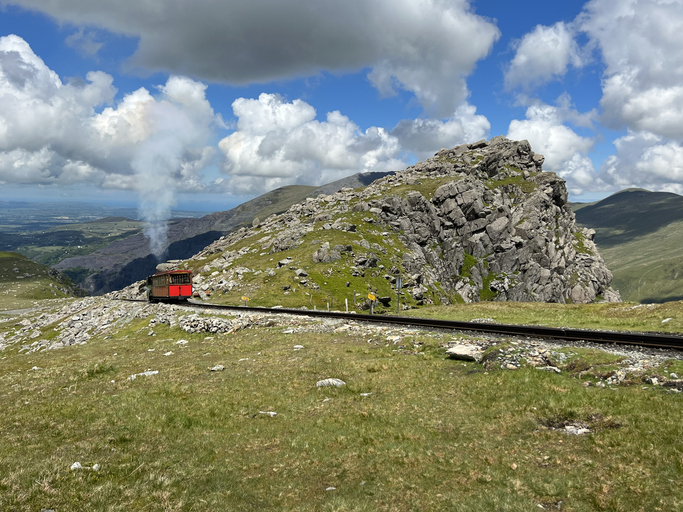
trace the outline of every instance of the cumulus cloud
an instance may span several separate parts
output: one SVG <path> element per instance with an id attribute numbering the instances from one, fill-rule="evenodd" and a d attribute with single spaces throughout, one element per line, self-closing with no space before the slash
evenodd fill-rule
<path id="1" fill-rule="evenodd" d="M 390 133 L 397 139 L 404 150 L 411 153 L 420 160 L 432 157 L 439 149 L 452 147 L 463 143 L 476 141 L 488 137 L 490 126 L 488 119 L 484 116 L 476 114 L 476 107 L 467 104 L 458 108 L 453 116 L 444 121 L 436 119 L 401 120 Z"/>
<path id="2" fill-rule="evenodd" d="M 586 5 L 585 11 L 580 18 L 581 28 L 599 48 L 606 68 L 604 73 L 601 106 L 603 110 L 603 121 L 615 128 L 627 127 L 633 131 L 646 131 L 672 139 L 683 140 L 683 30 L 683 0 L 593 0 Z"/>
<path id="3" fill-rule="evenodd" d="M 515 55 L 505 73 L 505 86 L 510 89 L 520 86 L 527 89 L 564 77 L 570 66 L 577 68 L 582 67 L 586 60 L 574 38 L 575 34 L 573 29 L 562 21 L 550 26 L 537 25 L 534 30 L 515 43 Z"/>
<path id="4" fill-rule="evenodd" d="M 77 50 L 77 52 L 84 56 L 91 57 L 95 57 L 104 44 L 95 40 L 96 36 L 95 31 L 89 31 L 85 32 L 82 27 L 66 38 L 65 42 L 68 46 Z"/>
<path id="5" fill-rule="evenodd" d="M 225 156 L 223 170 L 232 177 L 227 183 L 235 193 L 246 194 L 260 193 L 288 184 L 324 184 L 358 172 L 395 170 L 405 167 L 405 162 L 400 159 L 400 146 L 398 140 L 383 128 L 372 127 L 363 132 L 347 117 L 336 111 L 328 113 L 325 121 L 316 121 L 316 110 L 302 100 L 287 101 L 277 95 L 263 93 L 256 99 L 239 98 L 233 102 L 233 112 L 238 119 L 236 131 L 219 142 L 219 147 Z"/>
<path id="6" fill-rule="evenodd" d="M 371 127 L 364 131 L 339 111 L 328 112 L 325 121 L 318 121 L 315 108 L 299 99 L 289 102 L 277 95 L 263 93 L 256 99 L 239 98 L 232 103 L 233 111 L 237 119 L 236 130 L 218 143 L 225 157 L 222 169 L 231 177 L 220 181 L 220 185 L 241 194 L 261 193 L 277 187 L 292 184 L 324 184 L 358 172 L 382 172 L 403 169 L 408 165 L 407 158 L 412 157 L 422 159 L 431 157 L 439 149 L 485 138 L 491 126 L 486 117 L 476 114 L 475 106 L 463 105 L 447 120 L 427 119 L 403 120 L 391 131 L 378 127 Z"/>
<path id="7" fill-rule="evenodd" d="M 544 170 L 555 172 L 566 180 L 570 193 L 579 195 L 589 189 L 593 191 L 602 186 L 597 179 L 592 162 L 586 155 L 595 143 L 593 139 L 581 136 L 564 124 L 568 117 L 582 117 L 576 112 L 569 116 L 567 107 L 564 103 L 559 107 L 542 104 L 532 105 L 527 110 L 525 120 L 511 120 L 508 131 L 508 138 L 516 140 L 525 139 L 529 141 L 534 152 L 545 155 Z"/>
<path id="8" fill-rule="evenodd" d="M 6 182 L 63 185 L 79 182 L 97 185 L 131 187 L 129 180 L 105 179 L 112 174 L 129 175 L 134 172 L 132 164 L 141 145 L 166 125 L 184 133 L 184 141 L 190 146 L 202 144 L 214 119 L 211 107 L 204 97 L 205 85 L 183 77 L 171 77 L 155 96 L 143 88 L 126 95 L 114 106 L 115 89 L 111 75 L 101 72 L 91 72 L 86 75 L 87 81 L 74 81 L 65 84 L 32 50 L 22 38 L 11 35 L 0 38 L 0 156 L 0 179 Z M 185 153 L 190 160 L 204 157 Z M 105 106 L 99 114 L 96 109 Z"/>
<path id="9" fill-rule="evenodd" d="M 647 132 L 629 132 L 628 134 L 614 141 L 617 150 L 616 154 L 606 160 L 601 169 L 601 174 L 604 180 L 616 188 L 620 189 L 632 187 L 644 188 L 650 190 L 675 192 L 683 195 L 683 145 L 677 142 L 664 140 L 660 137 Z"/>
<path id="10" fill-rule="evenodd" d="M 99 27 L 117 33 L 139 38 L 139 45 L 129 64 L 152 72 L 161 71 L 194 76 L 207 80 L 234 84 L 263 83 L 278 79 L 315 75 L 322 70 L 344 72 L 370 68 L 370 81 L 384 94 L 393 94 L 398 88 L 411 91 L 430 113 L 441 118 L 449 117 L 468 95 L 464 78 L 471 73 L 477 61 L 487 56 L 500 34 L 495 24 L 473 12 L 467 0 L 349 0 L 342 2 L 307 0 L 266 0 L 222 2 L 218 0 L 204 0 L 200 2 L 166 2 L 162 0 L 102 2 L 82 0 L 1 0 L 0 3 L 18 5 L 48 14 L 62 22 Z"/>
<path id="11" fill-rule="evenodd" d="M 148 220 L 160 223 L 169 216 L 176 188 L 181 182 L 191 190 L 202 188 L 199 174 L 214 153 L 204 145 L 212 133 L 212 125 L 219 122 L 205 96 L 205 85 L 185 77 L 173 76 L 153 94 L 143 88 L 126 95 L 118 104 L 114 105 L 115 90 L 112 77 L 102 72 L 91 72 L 86 75 L 87 82 L 75 80 L 66 84 L 36 55 L 22 38 L 12 35 L 0 38 L 0 180 L 6 183 L 50 185 L 89 184 L 102 187 L 133 189 L 141 195 L 141 213 Z M 98 114 L 97 107 L 104 107 Z"/>

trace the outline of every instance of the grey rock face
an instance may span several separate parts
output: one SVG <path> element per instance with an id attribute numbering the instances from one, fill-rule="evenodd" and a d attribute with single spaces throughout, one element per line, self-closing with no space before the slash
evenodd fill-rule
<path id="1" fill-rule="evenodd" d="M 579 229 L 567 204 L 567 193 L 564 181 L 553 173 L 542 172 L 543 157 L 533 153 L 527 141 L 517 142 L 498 137 L 491 140 L 440 151 L 435 157 L 403 171 L 415 175 L 420 172 L 432 179 L 444 176 L 454 177 L 436 189 L 430 200 L 418 191 L 411 192 L 404 198 L 388 195 L 374 204 L 386 224 L 402 231 L 411 251 L 403 257 L 406 270 L 423 273 L 426 283 L 439 282 L 445 290 L 458 293 L 465 302 L 481 300 L 500 300 L 588 303 L 598 300 L 619 301 L 619 294 L 610 288 L 612 278 L 593 242 L 594 232 Z M 400 177 L 400 173 L 386 181 Z"/>
<path id="2" fill-rule="evenodd" d="M 221 290 L 221 282 L 236 282 L 230 263 L 246 251 L 280 252 L 306 244 L 313 244 L 310 262 L 347 265 L 352 276 L 370 278 L 386 275 L 379 261 L 388 254 L 400 273 L 411 278 L 405 281 L 404 288 L 418 304 L 431 303 L 436 296 L 443 304 L 486 300 L 579 303 L 620 300 L 619 293 L 611 289 L 612 274 L 606 267 L 593 241 L 594 231 L 579 228 L 568 205 L 565 182 L 555 174 L 542 171 L 543 157 L 534 153 L 527 141 L 511 141 L 501 136 L 490 140 L 439 151 L 433 158 L 378 180 L 360 190 L 344 188 L 333 194 L 319 196 L 294 205 L 281 215 L 273 215 L 259 224 L 259 234 L 263 234 L 256 247 L 244 247 L 233 253 L 232 245 L 255 235 L 255 230 L 245 228 L 213 243 L 193 258 L 202 259 L 222 251 L 225 264 L 219 268 L 226 275 L 206 279 L 213 290 Z M 344 232 L 347 242 L 331 247 L 329 242 L 306 240 L 314 229 Z M 358 218 L 382 232 L 384 243 L 368 242 L 357 227 Z"/>

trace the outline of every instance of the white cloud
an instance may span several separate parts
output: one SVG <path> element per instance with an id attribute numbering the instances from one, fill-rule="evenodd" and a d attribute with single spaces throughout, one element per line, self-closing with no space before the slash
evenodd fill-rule
<path id="1" fill-rule="evenodd" d="M 615 128 L 627 127 L 633 131 L 647 131 L 672 139 L 683 140 L 683 43 L 683 0 L 593 0 L 586 5 L 584 13 L 579 18 L 581 28 L 599 48 L 606 67 L 603 79 L 603 97 L 601 101 L 604 122 Z"/>
<path id="2" fill-rule="evenodd" d="M 22 38 L 11 35 L 0 38 L 0 180 L 9 183 L 32 183 L 46 185 L 66 185 L 79 182 L 105 186 L 131 186 L 131 181 L 107 176 L 132 174 L 136 156 L 152 138 L 166 138 L 170 144 L 180 145 L 177 170 L 192 168 L 199 172 L 196 166 L 190 165 L 194 159 L 201 159 L 204 140 L 208 138 L 214 117 L 211 107 L 204 96 L 205 85 L 183 77 L 171 77 L 155 97 L 143 88 L 125 96 L 118 105 L 112 105 L 116 92 L 111 75 L 97 71 L 86 74 L 87 81 L 73 81 L 66 84 L 36 55 Z M 110 104 L 97 114 L 96 108 Z M 187 152 L 194 147 L 195 153 Z"/>
<path id="3" fill-rule="evenodd" d="M 578 195 L 588 190 L 594 191 L 602 186 L 597 180 L 592 162 L 586 155 L 594 144 L 593 139 L 581 136 L 563 123 L 570 117 L 581 116 L 577 113 L 568 116 L 566 105 L 556 107 L 544 104 L 531 105 L 527 110 L 525 120 L 512 120 L 509 126 L 507 137 L 514 140 L 520 140 L 525 139 L 529 141 L 534 152 L 544 155 L 545 159 L 543 166 L 544 170 L 555 172 L 567 181 L 570 193 Z"/>
<path id="4" fill-rule="evenodd" d="M 223 170 L 231 176 L 230 180 L 222 183 L 238 194 L 253 194 L 290 184 L 324 184 L 358 172 L 395 170 L 405 167 L 406 163 L 399 159 L 400 147 L 397 139 L 382 128 L 372 127 L 363 132 L 347 117 L 336 111 L 328 113 L 325 122 L 317 121 L 314 108 L 299 99 L 289 103 L 277 95 L 263 93 L 256 99 L 239 98 L 233 102 L 233 112 L 238 118 L 236 131 L 219 142 L 219 147 L 225 156 Z"/>
<path id="5" fill-rule="evenodd" d="M 578 68 L 585 64 L 585 59 L 582 55 L 578 45 L 574 39 L 574 30 L 563 22 L 559 22 L 551 26 L 545 26 L 539 25 L 514 44 L 516 52 L 514 57 L 505 73 L 505 83 L 507 88 L 521 87 L 527 89 L 564 77 L 570 66 Z"/>
<path id="6" fill-rule="evenodd" d="M 445 121 L 430 119 L 402 120 L 390 133 L 397 138 L 403 150 L 410 152 L 420 160 L 432 157 L 437 151 L 443 148 L 450 148 L 463 143 L 477 141 L 488 137 L 490 126 L 488 119 L 484 116 L 476 114 L 476 107 L 469 105 L 463 105 L 457 109 L 454 115 Z"/>
<path id="7" fill-rule="evenodd" d="M 650 190 L 675 192 L 679 194 L 683 193 L 683 145 L 677 142 L 667 141 L 656 135 L 645 132 L 629 132 L 628 134 L 614 141 L 617 150 L 616 154 L 607 159 L 600 170 L 604 180 L 619 189 L 634 187 L 644 188 Z"/>
<path id="8" fill-rule="evenodd" d="M 199 174 L 215 152 L 205 146 L 212 132 L 212 125 L 220 122 L 205 97 L 205 85 L 185 77 L 171 76 L 154 97 L 147 89 L 140 89 L 125 96 L 118 105 L 106 107 L 98 114 L 96 108 L 112 103 L 116 93 L 112 77 L 102 72 L 87 73 L 87 82 L 74 80 L 66 84 L 33 52 L 28 44 L 17 35 L 0 37 L 0 182 L 60 186 L 88 184 L 106 188 L 123 188 L 136 190 L 140 196 L 142 218 L 158 222 L 150 232 L 154 253 L 160 253 L 164 245 L 165 224 L 161 221 L 169 217 L 176 190 L 181 182 L 187 191 L 200 191 L 204 187 Z"/>
<path id="9" fill-rule="evenodd" d="M 349 0 L 342 2 L 321 2 L 317 0 L 282 0 L 180 2 L 123 0 L 112 2 L 95 2 L 85 0 L 0 0 L 4 4 L 12 4 L 47 13 L 62 22 L 70 22 L 80 26 L 95 26 L 117 33 L 139 38 L 139 45 L 130 64 L 151 71 L 162 71 L 198 77 L 202 79 L 234 84 L 263 83 L 278 79 L 315 75 L 321 71 L 345 72 L 371 68 L 370 80 L 383 94 L 391 94 L 397 87 L 413 92 L 429 113 L 443 118 L 452 114 L 468 97 L 464 78 L 471 73 L 477 61 L 487 56 L 500 33 L 494 24 L 473 12 L 467 0 Z"/>

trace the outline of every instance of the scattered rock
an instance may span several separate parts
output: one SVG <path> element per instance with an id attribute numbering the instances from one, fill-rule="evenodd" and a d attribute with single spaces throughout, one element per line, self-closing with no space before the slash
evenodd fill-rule
<path id="1" fill-rule="evenodd" d="M 316 383 L 316 387 L 320 388 L 321 387 L 331 387 L 329 386 L 337 387 L 341 387 L 346 385 L 346 383 L 342 380 L 335 378 L 330 378 L 322 380 L 321 380 Z"/>
<path id="2" fill-rule="evenodd" d="M 567 434 L 576 435 L 582 435 L 586 434 L 591 433 L 590 429 L 584 426 L 580 425 L 566 425 L 565 427 L 565 431 Z"/>
<path id="3" fill-rule="evenodd" d="M 211 368 L 210 367 L 210 371 L 215 372 L 220 371 L 224 371 L 225 369 L 226 368 L 222 365 L 217 365 Z"/>
<path id="4" fill-rule="evenodd" d="M 149 370 L 151 371 L 147 371 L 132 375 L 127 378 L 131 381 L 134 380 L 138 377 L 145 376 L 150 376 L 155 375 L 159 373 L 159 371 L 155 370 L 153 371 Z"/>
<path id="5" fill-rule="evenodd" d="M 482 360 L 483 351 L 479 347 L 467 345 L 457 345 L 449 348 L 445 353 L 452 359 L 478 362 Z"/>
<path id="6" fill-rule="evenodd" d="M 560 374 L 561 372 L 562 371 L 558 368 L 554 366 L 545 366 L 541 367 L 536 367 L 536 369 L 550 372 L 554 372 Z"/>

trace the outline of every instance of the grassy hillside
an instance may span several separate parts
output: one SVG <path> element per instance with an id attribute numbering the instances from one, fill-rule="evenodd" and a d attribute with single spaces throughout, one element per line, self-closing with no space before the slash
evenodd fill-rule
<path id="1" fill-rule="evenodd" d="M 66 276 L 62 275 L 47 267 L 36 263 L 21 255 L 9 252 L 0 252 L 0 311 L 4 311 L 32 307 L 38 300 L 60 298 L 74 296 L 76 290 Z"/>
<path id="2" fill-rule="evenodd" d="M 321 329 L 317 322 L 247 328 L 227 335 L 190 334 L 162 323 L 153 327 L 145 316 L 129 319 L 116 334 L 96 337 L 85 345 L 25 355 L 10 347 L 0 354 L 0 432 L 0 509 L 20 511 L 54 510 L 159 511 L 275 510 L 308 511 L 503 511 L 558 510 L 587 511 L 678 510 L 683 502 L 680 423 L 682 404 L 680 396 L 637 380 L 618 387 L 585 386 L 600 372 L 613 373 L 623 358 L 589 349 L 551 349 L 549 355 L 562 370 L 561 375 L 524 366 L 514 371 L 484 369 L 480 364 L 445 359 L 444 346 L 453 336 L 444 333 L 411 331 L 398 336 L 386 329 Z M 681 361 L 667 361 L 651 374 L 683 373 Z M 577 423 L 592 428 L 589 435 L 567 435 L 564 425 Z M 346 381 L 343 388 L 316 388 L 316 381 L 332 377 Z M 147 370 L 159 372 L 149 376 L 129 377 Z M 457 335 L 458 339 L 479 343 L 480 339 Z M 226 371 L 208 370 L 221 364 Z M 78 461 L 83 469 L 69 469 Z"/>
<path id="3" fill-rule="evenodd" d="M 683 197 L 671 193 L 653 192 L 637 189 L 628 189 L 601 201 L 584 207 L 576 211 L 577 223 L 596 230 L 596 242 L 603 258 L 614 275 L 613 287 L 619 290 L 624 300 L 639 302 L 658 302 L 683 299 L 683 254 L 680 249 L 683 242 Z"/>

